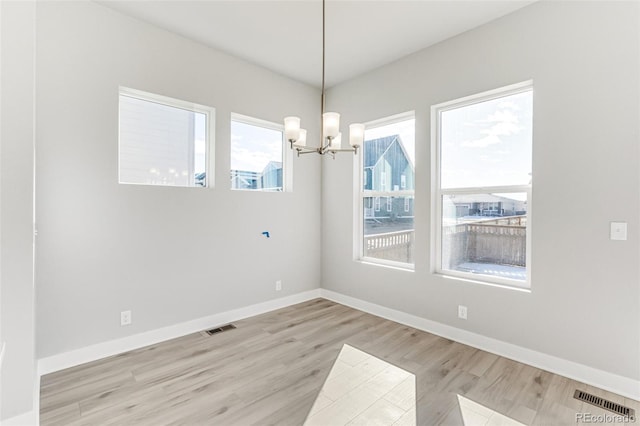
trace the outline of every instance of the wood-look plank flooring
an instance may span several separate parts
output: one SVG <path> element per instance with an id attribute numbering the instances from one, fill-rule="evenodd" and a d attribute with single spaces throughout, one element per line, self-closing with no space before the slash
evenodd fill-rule
<path id="1" fill-rule="evenodd" d="M 640 403 L 557 375 L 322 299 L 321 298 L 236 322 L 237 329 L 210 336 L 203 333 L 193 334 L 43 376 L 41 382 L 40 421 L 44 425 L 303 425 L 343 345 L 347 344 L 415 375 L 416 419 L 418 425 L 464 425 L 461 400 L 471 407 L 484 407 L 490 411 L 528 425 L 576 425 L 576 413 L 611 414 L 573 399 L 573 391 L 578 388 L 632 407 L 640 415 Z"/>

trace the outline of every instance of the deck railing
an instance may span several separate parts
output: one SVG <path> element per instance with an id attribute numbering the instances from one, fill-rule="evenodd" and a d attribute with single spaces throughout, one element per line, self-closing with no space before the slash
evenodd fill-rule
<path id="1" fill-rule="evenodd" d="M 526 216 L 514 216 L 446 226 L 442 229 L 442 259 L 444 268 L 454 268 L 461 263 L 470 262 L 489 263 L 503 265 L 526 266 Z M 414 263 L 413 249 L 415 234 L 414 230 L 398 231 L 364 236 L 364 256 L 407 263 Z"/>
<path id="2" fill-rule="evenodd" d="M 413 252 L 414 230 L 407 230 L 403 231 L 399 231 L 379 234 L 367 235 L 364 236 L 364 256 L 407 263 L 413 263 Z"/>

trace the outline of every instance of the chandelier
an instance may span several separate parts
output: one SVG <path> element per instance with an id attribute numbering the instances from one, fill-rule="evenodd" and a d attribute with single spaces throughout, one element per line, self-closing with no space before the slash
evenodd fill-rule
<path id="1" fill-rule="evenodd" d="M 354 123 L 349 126 L 349 142 L 350 148 L 342 148 L 342 134 L 340 131 L 340 114 L 336 112 L 325 112 L 325 0 L 322 0 L 322 75 L 321 98 L 321 139 L 320 146 L 316 148 L 306 146 L 307 130 L 300 128 L 300 117 L 290 116 L 284 118 L 285 134 L 285 138 L 289 141 L 291 148 L 296 150 L 298 155 L 310 153 L 316 153 L 323 155 L 330 153 L 334 159 L 337 152 L 352 152 L 356 154 L 364 139 L 364 125 L 359 123 Z"/>

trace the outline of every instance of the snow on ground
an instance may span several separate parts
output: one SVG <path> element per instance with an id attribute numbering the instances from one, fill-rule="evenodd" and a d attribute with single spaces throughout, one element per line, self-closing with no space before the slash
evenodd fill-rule
<path id="1" fill-rule="evenodd" d="M 512 279 L 524 281 L 526 280 L 526 268 L 524 267 L 513 266 L 484 263 L 466 262 L 458 265 L 455 269 L 464 272 L 468 272 L 486 275 L 495 276 Z"/>

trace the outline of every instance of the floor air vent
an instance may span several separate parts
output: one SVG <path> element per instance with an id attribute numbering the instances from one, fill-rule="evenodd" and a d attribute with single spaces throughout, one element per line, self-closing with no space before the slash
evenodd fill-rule
<path id="1" fill-rule="evenodd" d="M 632 409 L 624 406 L 602 398 L 579 390 L 576 390 L 574 394 L 574 398 L 585 402 L 590 404 L 607 410 L 625 417 L 634 418 L 635 416 L 635 411 Z"/>
<path id="2" fill-rule="evenodd" d="M 216 328 L 208 330 L 206 330 L 206 332 L 208 335 L 212 335 L 236 328 L 236 326 L 232 324 L 229 324 Z"/>

